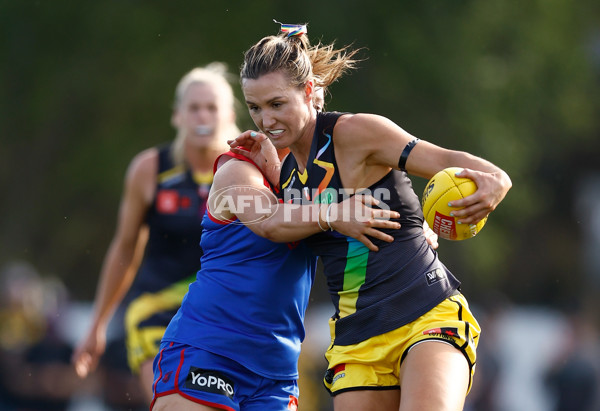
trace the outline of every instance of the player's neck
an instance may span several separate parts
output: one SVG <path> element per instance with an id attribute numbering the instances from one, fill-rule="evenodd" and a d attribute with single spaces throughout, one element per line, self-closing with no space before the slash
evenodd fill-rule
<path id="1" fill-rule="evenodd" d="M 289 146 L 289 148 L 295 159 L 298 166 L 299 172 L 304 172 L 309 159 L 313 139 L 314 127 L 308 130 L 295 142 Z"/>

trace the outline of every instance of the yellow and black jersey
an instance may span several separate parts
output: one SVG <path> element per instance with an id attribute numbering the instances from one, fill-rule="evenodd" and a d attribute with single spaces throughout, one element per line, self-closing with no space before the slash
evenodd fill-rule
<path id="1" fill-rule="evenodd" d="M 335 324 L 332 334 L 335 345 L 348 345 L 357 343 L 400 327 L 423 315 L 455 292 L 461 284 L 438 258 L 437 254 L 428 244 L 423 234 L 423 217 L 419 200 L 406 173 L 398 170 L 392 170 L 379 181 L 360 192 L 369 194 L 381 201 L 388 207 L 399 212 L 401 229 L 388 231 L 396 240 L 391 243 L 371 239 L 380 249 L 374 253 L 357 240 L 342 235 L 334 231 L 328 231 L 311 236 L 306 240 L 313 253 L 322 259 L 330 295 L 336 309 L 334 316 Z M 300 173 L 293 155 L 288 155 L 282 166 L 280 195 L 282 201 L 292 203 L 325 203 L 340 202 L 354 193 L 343 188 L 336 161 L 333 140 L 333 131 L 337 120 L 343 113 L 318 113 L 316 128 L 306 169 Z"/>
<path id="2" fill-rule="evenodd" d="M 195 274 L 199 270 L 202 253 L 200 246 L 200 240 L 202 229 L 201 223 L 206 207 L 206 202 L 212 181 L 212 172 L 205 176 L 194 176 L 191 170 L 183 165 L 173 165 L 170 152 L 171 145 L 159 146 L 159 166 L 157 178 L 155 198 L 145 218 L 149 228 L 149 237 L 142 262 L 133 287 L 133 293 L 156 292 Z"/>

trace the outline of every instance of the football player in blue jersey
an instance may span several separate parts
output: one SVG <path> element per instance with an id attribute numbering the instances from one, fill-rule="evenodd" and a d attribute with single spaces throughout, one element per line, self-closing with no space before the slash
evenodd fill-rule
<path id="1" fill-rule="evenodd" d="M 201 242 L 203 253 L 201 267 L 180 308 L 166 330 L 154 368 L 155 373 L 153 410 L 213 410 L 217 409 L 251 411 L 276 410 L 295 410 L 298 405 L 298 358 L 304 334 L 303 322 L 314 274 L 316 260 L 301 239 L 330 228 L 362 240 L 370 250 L 378 249 L 369 238 L 384 242 L 394 238 L 378 229 L 398 229 L 400 224 L 389 219 L 400 217 L 397 212 L 369 207 L 377 202 L 371 197 L 357 196 L 335 206 L 350 209 L 355 217 L 346 221 L 328 217 L 319 205 L 297 206 L 278 202 L 266 177 L 252 161 L 241 155 L 226 153 L 215 163 L 215 176 L 203 222 L 204 231 Z M 264 159 L 274 167 L 278 178 L 279 158 L 273 157 Z"/>
<path id="2" fill-rule="evenodd" d="M 203 67 L 194 68 L 183 76 L 176 87 L 172 118 L 172 124 L 176 130 L 176 136 L 172 142 L 145 150 L 135 156 L 128 167 L 115 233 L 102 266 L 89 330 L 74 352 L 73 362 L 79 376 L 84 377 L 95 368 L 106 347 L 107 327 L 116 309 L 128 291 L 125 320 L 128 362 L 133 372 L 139 375 L 149 404 L 152 398 L 151 388 L 153 379 L 152 363 L 165 329 L 181 302 L 200 265 L 201 250 L 199 244 L 202 229 L 201 222 L 213 176 L 212 167 L 217 156 L 228 149 L 226 141 L 240 134 L 235 122 L 234 93 L 228 81 L 225 64 L 216 62 Z"/>

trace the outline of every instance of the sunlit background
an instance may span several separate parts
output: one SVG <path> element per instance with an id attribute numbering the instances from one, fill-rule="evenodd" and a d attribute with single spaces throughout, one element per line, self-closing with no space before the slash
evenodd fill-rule
<path id="1" fill-rule="evenodd" d="M 387 116 L 414 135 L 448 148 L 465 150 L 494 162 L 510 174 L 514 186 L 477 238 L 457 243 L 441 241 L 439 252 L 443 261 L 463 283 L 463 289 L 483 327 L 475 384 L 465 406 L 468 411 L 504 411 L 599 410 L 600 370 L 600 37 L 600 3 L 594 0 L 468 1 L 254 1 L 0 0 L 0 209 L 2 217 L 0 227 L 0 411 L 15 409 L 3 400 L 9 392 L 40 400 L 37 409 L 98 410 L 145 410 L 124 364 L 120 315 L 112 322 L 110 350 L 99 373 L 84 382 L 75 379 L 68 364 L 69 350 L 86 329 L 100 266 L 114 229 L 125 170 L 132 157 L 142 149 L 174 139 L 170 116 L 176 82 L 191 68 L 214 61 L 227 62 L 237 95 L 242 102 L 237 75 L 244 51 L 262 37 L 279 31 L 273 19 L 288 23 L 308 23 L 309 39 L 364 48 L 359 69 L 332 86 L 326 101 L 328 110 L 377 113 Z M 307 317 L 307 336 L 301 358 L 300 411 L 331 411 L 331 402 L 321 384 L 328 341 L 327 317 L 333 314 L 322 277 L 318 278 Z M 240 104 L 238 123 L 242 129 L 253 128 L 246 109 Z M 420 194 L 427 182 L 414 178 L 415 191 Z M 558 408 L 563 400 L 575 408 Z M 53 403 L 63 408 L 43 408 Z"/>

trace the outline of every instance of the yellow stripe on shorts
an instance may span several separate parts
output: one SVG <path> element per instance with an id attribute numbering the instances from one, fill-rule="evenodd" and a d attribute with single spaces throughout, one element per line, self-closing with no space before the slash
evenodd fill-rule
<path id="1" fill-rule="evenodd" d="M 156 293 L 146 293 L 141 295 L 130 303 L 126 311 L 124 320 L 125 324 L 127 353 L 129 365 L 132 371 L 137 374 L 142 363 L 155 357 L 158 352 L 161 339 L 167 326 L 157 325 L 140 327 L 140 324 L 159 313 L 172 311 L 178 309 L 181 305 L 183 299 L 189 288 L 189 284 L 194 281 L 195 275 L 178 282 Z"/>

